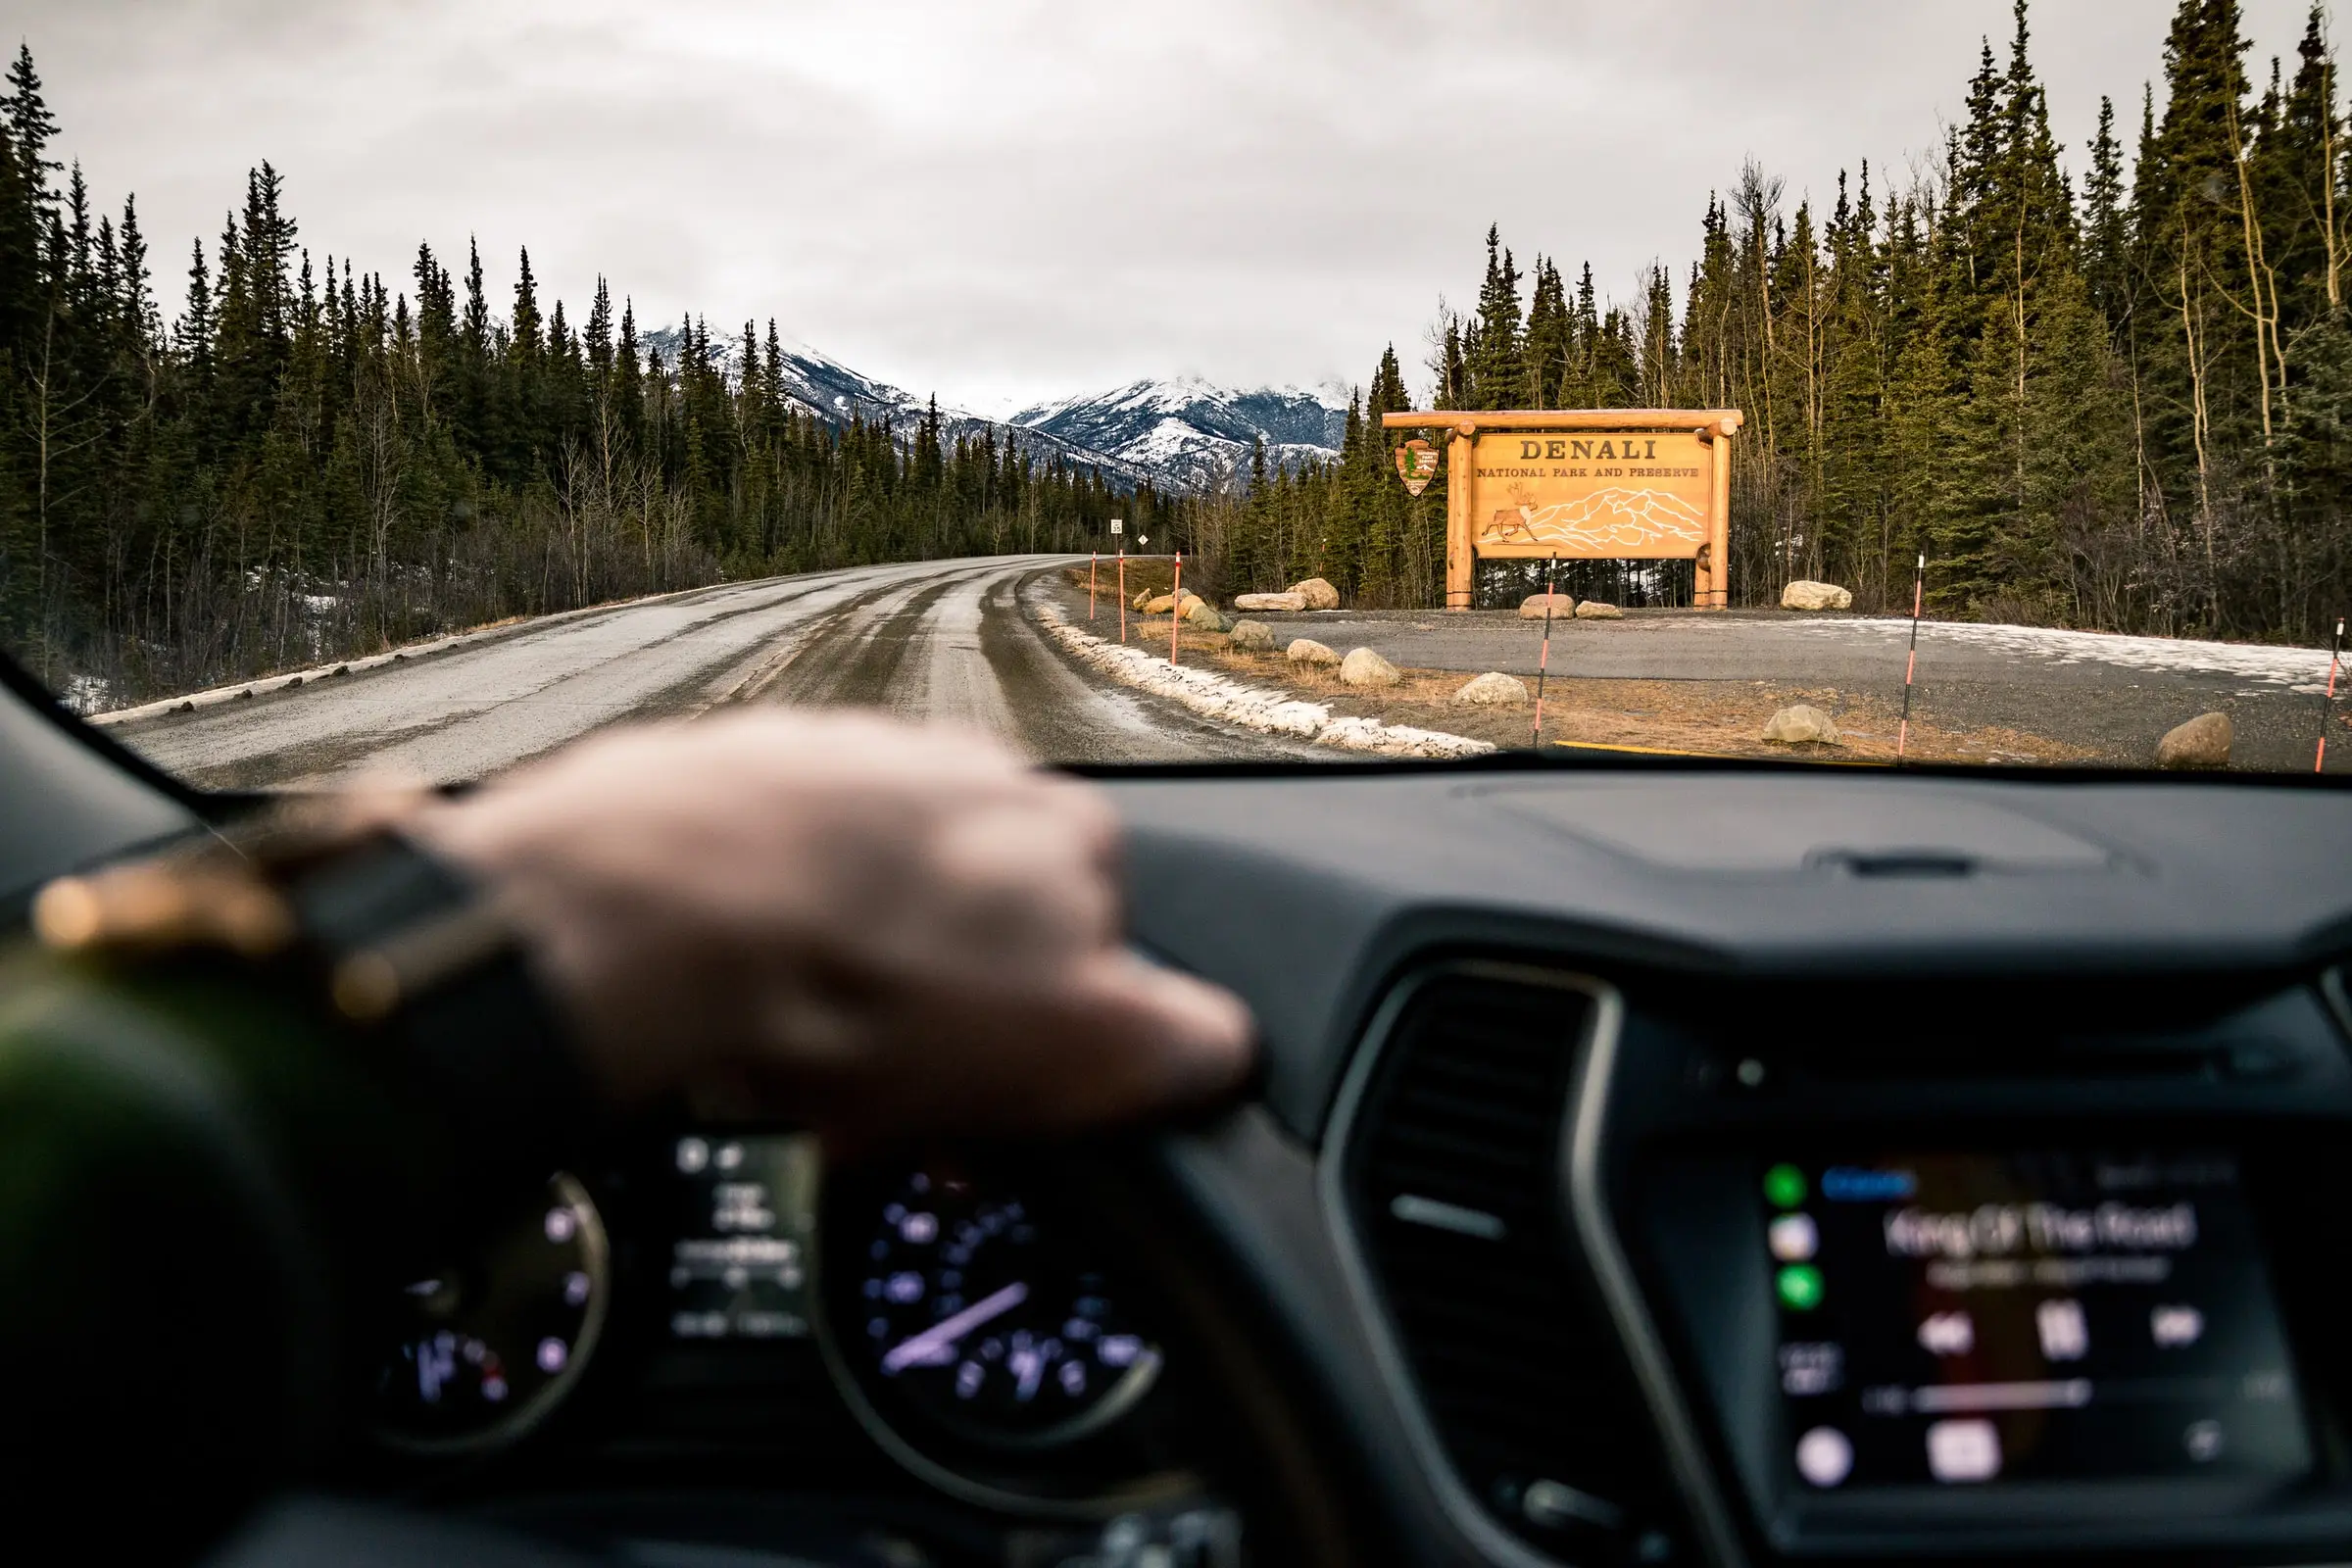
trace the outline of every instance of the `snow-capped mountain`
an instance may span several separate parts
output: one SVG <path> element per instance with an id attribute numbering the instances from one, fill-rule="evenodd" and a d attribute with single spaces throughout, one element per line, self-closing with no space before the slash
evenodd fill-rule
<path id="1" fill-rule="evenodd" d="M 1344 436 L 1348 395 L 1340 387 L 1235 390 L 1190 376 L 1169 380 L 1143 380 L 1107 393 L 1034 407 L 1011 416 L 1012 422 L 1107 455 L 1161 475 L 1164 482 L 1188 489 L 1213 486 L 1228 474 L 1247 475 L 1252 442 L 1264 439 L 1270 462 L 1289 467 L 1336 455 Z"/>
<path id="2" fill-rule="evenodd" d="M 858 416 L 870 422 L 888 416 L 901 434 L 910 434 L 927 415 L 930 400 L 865 375 L 804 344 L 780 343 L 781 368 L 788 398 L 807 412 L 837 425 Z M 1115 483 L 1128 486 L 1141 482 L 1166 484 L 1166 478 L 1156 470 L 1046 430 L 994 419 L 942 405 L 943 439 L 951 448 L 958 438 L 977 438 L 983 430 L 993 431 L 999 445 L 1016 438 L 1021 449 L 1039 458 L 1059 457 L 1079 466 L 1097 467 Z M 687 335 L 681 325 L 646 332 L 643 342 L 674 367 Z M 742 342 L 739 337 L 712 341 L 712 353 L 730 378 L 740 371 Z"/>
<path id="3" fill-rule="evenodd" d="M 1231 476 L 1247 477 L 1252 442 L 1264 439 L 1270 463 L 1289 468 L 1336 455 L 1344 436 L 1348 394 L 1341 387 L 1231 390 L 1194 376 L 1169 380 L 1137 382 L 1113 392 L 1035 407 L 1001 421 L 943 405 L 941 412 L 946 441 L 993 430 L 1000 443 L 1012 436 L 1028 452 L 1097 467 L 1115 482 L 1190 490 L 1213 487 Z M 889 416 L 900 431 L 910 431 L 926 415 L 929 400 L 871 378 L 804 344 L 783 343 L 780 360 L 789 397 L 805 410 L 834 423 Z M 682 325 L 647 332 L 645 345 L 673 366 L 685 343 Z M 740 369 L 741 340 L 713 340 L 712 353 L 730 376 Z"/>

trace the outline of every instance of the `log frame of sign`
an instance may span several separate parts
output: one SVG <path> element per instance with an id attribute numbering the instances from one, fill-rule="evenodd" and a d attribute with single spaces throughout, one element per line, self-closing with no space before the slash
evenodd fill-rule
<path id="1" fill-rule="evenodd" d="M 1647 410 L 1484 411 L 1466 416 L 1459 411 L 1388 413 L 1382 418 L 1383 428 L 1444 430 L 1448 437 L 1446 609 L 1456 612 L 1473 608 L 1476 551 L 1470 483 L 1455 480 L 1474 471 L 1474 441 L 1482 431 L 1688 430 L 1710 449 L 1710 500 L 1708 537 L 1694 553 L 1693 606 L 1700 609 L 1728 609 L 1728 528 L 1731 442 L 1745 421 L 1739 410 Z"/>

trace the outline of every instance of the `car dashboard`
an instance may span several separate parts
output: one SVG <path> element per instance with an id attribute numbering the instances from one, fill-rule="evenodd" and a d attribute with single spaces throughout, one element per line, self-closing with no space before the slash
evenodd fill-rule
<path id="1" fill-rule="evenodd" d="M 837 1561 L 1224 1562 L 1329 1559 L 1517 1564 L 1953 1558 L 2311 1561 L 2352 1543 L 2342 1259 L 2352 1255 L 2352 1070 L 2340 962 L 2352 939 L 2352 800 L 2328 791 L 2094 779 L 2038 782 L 1690 769 L 1575 774 L 1433 769 L 1106 780 L 1131 828 L 1131 928 L 1144 952 L 1239 989 L 1262 1021 L 1265 1070 L 1251 1102 L 1207 1123 L 1074 1151 L 930 1148 L 837 1161 L 790 1129 L 681 1125 L 553 1183 L 483 1231 L 485 1253 L 410 1286 L 379 1372 L 372 1484 L 603 1548 L 777 1550 Z M 1204 1349 L 1167 1257 L 1217 1277 L 1258 1351 L 1244 1374 Z M 1326 1518 L 1312 1530 L 1266 1519 L 1298 1496 L 1263 1480 L 1284 1443 L 1314 1455 Z M 1194 1238 L 1089 1196 L 1109 1167 L 1148 1173 Z M 1288 1439 L 1242 1441 L 1253 1378 L 1289 1408 Z"/>

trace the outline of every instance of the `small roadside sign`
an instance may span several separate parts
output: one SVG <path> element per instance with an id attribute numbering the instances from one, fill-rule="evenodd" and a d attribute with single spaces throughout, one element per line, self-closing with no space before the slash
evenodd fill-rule
<path id="1" fill-rule="evenodd" d="M 1123 519 L 1113 517 L 1109 522 L 1109 530 L 1112 536 L 1117 537 L 1123 533 Z"/>

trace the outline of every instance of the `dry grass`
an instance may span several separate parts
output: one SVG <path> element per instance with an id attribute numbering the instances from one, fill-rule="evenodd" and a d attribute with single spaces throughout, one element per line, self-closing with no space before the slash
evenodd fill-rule
<path id="1" fill-rule="evenodd" d="M 1631 747 L 1678 753 L 1857 762 L 1893 760 L 1900 709 L 1878 696 L 1768 681 L 1560 679 L 1546 684 L 1543 741 Z M 1334 712 L 1458 734 L 1508 747 L 1524 747 L 1533 740 L 1535 706 L 1494 708 L 1455 704 L 1448 699 L 1471 677 L 1462 671 L 1405 669 L 1399 686 L 1372 691 L 1343 685 L 1334 669 L 1293 664 L 1282 655 L 1233 650 L 1227 637 L 1187 628 L 1182 632 L 1181 655 L 1250 681 L 1329 705 Z M 1905 756 L 1923 761 L 2060 765 L 2094 761 L 2096 753 L 2009 727 L 1944 728 L 1913 719 Z M 1830 712 L 1844 735 L 1841 745 L 1792 745 L 1763 741 L 1760 733 L 1773 711 L 1800 702 Z M 1169 619 L 1133 616 L 1129 640 L 1157 654 L 1167 650 Z"/>
<path id="2" fill-rule="evenodd" d="M 1127 599 L 1131 602 L 1139 593 L 1148 592 L 1154 596 L 1170 593 L 1174 574 L 1174 563 L 1167 557 L 1128 558 L 1124 567 Z M 1101 560 L 1097 568 L 1097 591 L 1102 612 L 1115 612 L 1118 604 L 1119 563 L 1107 555 Z M 1089 587 L 1089 567 L 1083 565 L 1065 568 L 1063 575 L 1065 583 L 1083 598 Z M 1188 591 L 1206 593 L 1194 578 L 1188 566 Z"/>

